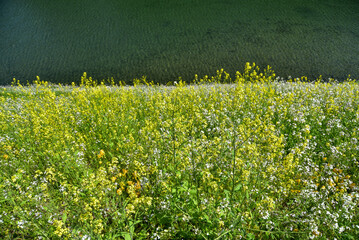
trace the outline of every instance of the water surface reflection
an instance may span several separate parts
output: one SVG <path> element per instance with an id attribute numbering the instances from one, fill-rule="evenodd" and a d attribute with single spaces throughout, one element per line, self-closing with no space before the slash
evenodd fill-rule
<path id="1" fill-rule="evenodd" d="M 22 80 L 33 80 L 38 74 L 42 79 L 54 82 L 65 82 L 78 81 L 83 72 L 100 79 L 113 76 L 117 80 L 128 80 L 145 75 L 151 80 L 167 82 L 181 76 L 186 80 L 191 80 L 196 72 L 200 75 L 214 73 L 216 69 L 222 68 L 231 73 L 242 69 L 246 61 L 255 62 L 262 66 L 271 65 L 279 75 L 286 77 L 306 75 L 313 78 L 321 74 L 325 77 L 346 78 L 348 73 L 359 79 L 359 2 L 355 0 L 278 0 L 274 1 L 264 0 L 241 1 L 237 0 L 183 0 L 179 1 L 157 0 L 110 0 L 58 1 L 36 0 L 1 0 L 0 11 L 0 84 L 9 84 L 13 77 Z"/>

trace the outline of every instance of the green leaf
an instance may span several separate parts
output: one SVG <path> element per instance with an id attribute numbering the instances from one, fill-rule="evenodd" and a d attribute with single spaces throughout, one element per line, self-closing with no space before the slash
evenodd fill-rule
<path id="1" fill-rule="evenodd" d="M 62 215 L 62 219 L 64 223 L 65 223 L 67 219 L 67 215 L 66 212 Z"/>
<path id="2" fill-rule="evenodd" d="M 195 189 L 190 189 L 189 191 L 190 195 L 195 196 L 196 196 L 197 192 L 197 190 Z"/>
<path id="3" fill-rule="evenodd" d="M 248 233 L 247 235 L 247 239 L 255 239 L 255 235 L 251 233 Z"/>
<path id="4" fill-rule="evenodd" d="M 241 188 L 242 186 L 239 182 L 239 184 L 235 186 L 234 191 L 239 191 Z"/>
<path id="5" fill-rule="evenodd" d="M 212 221 L 210 220 L 208 215 L 204 215 L 204 217 L 207 221 L 207 222 L 212 224 Z"/>
<path id="6" fill-rule="evenodd" d="M 229 199 L 230 193 L 231 192 L 225 189 L 224 192 L 226 196 L 227 199 Z"/>
<path id="7" fill-rule="evenodd" d="M 126 238 L 124 239 L 126 240 L 131 240 L 131 236 L 130 233 L 124 232 L 121 233 L 122 237 Z"/>
<path id="8" fill-rule="evenodd" d="M 129 221 L 130 229 L 130 233 L 133 233 L 134 231 L 134 225 L 136 224 L 131 221 Z"/>

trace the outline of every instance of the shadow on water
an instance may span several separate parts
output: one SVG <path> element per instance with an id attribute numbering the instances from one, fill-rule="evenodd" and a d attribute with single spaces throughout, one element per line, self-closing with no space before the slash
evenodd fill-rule
<path id="1" fill-rule="evenodd" d="M 242 1 L 228 0 L 186 0 L 178 1 L 156 0 L 139 0 L 135 1 L 115 0 L 54 1 L 40 0 L 0 0 L 0 85 L 9 84 L 14 77 L 23 81 L 35 79 L 38 74 L 43 80 L 63 83 L 78 82 L 84 71 L 95 78 L 100 79 L 111 77 L 129 82 L 144 75 L 150 80 L 162 83 L 175 80 L 180 76 L 185 80 L 192 80 L 196 72 L 199 76 L 214 74 L 217 69 L 223 68 L 232 75 L 238 70 L 242 70 L 246 61 L 254 62 L 263 67 L 271 65 L 278 75 L 297 77 L 305 75 L 313 79 L 320 75 L 344 80 L 348 74 L 359 79 L 359 0 L 279 0 L 275 1 L 263 0 Z"/>

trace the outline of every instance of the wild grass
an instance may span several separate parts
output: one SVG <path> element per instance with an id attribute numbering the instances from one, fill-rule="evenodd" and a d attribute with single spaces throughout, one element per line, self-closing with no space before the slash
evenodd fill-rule
<path id="1" fill-rule="evenodd" d="M 243 73 L 237 73 L 233 84 L 218 84 L 218 82 L 230 82 L 230 77 L 222 70 L 214 77 L 195 78 L 195 85 L 187 85 L 180 79 L 173 87 L 159 86 L 137 80 L 134 87 L 108 86 L 83 76 L 81 86 L 50 85 L 37 79 L 34 85 L 7 87 L 0 89 L 0 236 L 4 239 L 247 239 L 353 239 L 359 235 L 358 205 L 359 201 L 358 175 L 359 145 L 359 84 L 354 80 L 341 83 L 317 81 L 310 83 L 298 80 L 285 82 L 278 81 L 270 67 L 262 73 L 253 65 L 247 64 Z"/>

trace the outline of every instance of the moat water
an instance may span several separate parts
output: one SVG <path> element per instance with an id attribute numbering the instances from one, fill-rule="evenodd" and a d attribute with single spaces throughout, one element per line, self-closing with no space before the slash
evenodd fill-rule
<path id="1" fill-rule="evenodd" d="M 7 85 L 15 78 L 23 82 L 35 80 L 37 75 L 43 80 L 66 83 L 78 82 L 84 71 L 96 79 L 105 79 L 113 76 L 116 81 L 123 80 L 129 82 L 144 75 L 150 80 L 157 82 L 175 81 L 180 76 L 185 80 L 193 80 L 195 73 L 200 76 L 215 74 L 216 70 L 222 68 L 233 76 L 236 70 L 242 71 L 246 62 L 253 62 L 262 67 L 270 65 L 278 75 L 284 78 L 306 76 L 313 79 L 321 75 L 325 78 L 331 77 L 340 80 L 346 79 L 349 73 L 354 78 L 359 78 L 359 0 L 183 0 L 83 0 L 79 1 L 67 0 L 58 1 L 40 0 L 0 0 L 0 85 Z"/>

